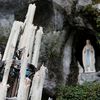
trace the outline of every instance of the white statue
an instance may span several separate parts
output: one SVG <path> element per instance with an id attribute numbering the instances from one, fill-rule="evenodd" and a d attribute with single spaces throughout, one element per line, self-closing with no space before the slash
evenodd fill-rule
<path id="1" fill-rule="evenodd" d="M 82 58 L 85 71 L 86 72 L 96 72 L 95 69 L 95 52 L 93 47 L 90 42 L 90 40 L 86 40 L 86 44 L 84 48 L 83 47 L 82 57 L 84 58 Z"/>
<path id="2" fill-rule="evenodd" d="M 48 99 L 49 100 L 53 100 L 50 96 Z"/>

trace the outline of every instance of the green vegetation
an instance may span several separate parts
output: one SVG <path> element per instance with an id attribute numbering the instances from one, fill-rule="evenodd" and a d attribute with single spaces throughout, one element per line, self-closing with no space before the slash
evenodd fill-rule
<path id="1" fill-rule="evenodd" d="M 57 89 L 57 99 L 55 100 L 100 100 L 100 83 L 86 83 L 82 85 L 70 86 L 59 86 Z"/>

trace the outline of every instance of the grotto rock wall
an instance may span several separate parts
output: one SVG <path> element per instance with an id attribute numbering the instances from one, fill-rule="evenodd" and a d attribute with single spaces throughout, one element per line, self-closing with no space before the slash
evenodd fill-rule
<path id="1" fill-rule="evenodd" d="M 55 89 L 57 85 L 62 84 L 75 83 L 77 82 L 78 70 L 77 62 L 79 62 L 82 66 L 81 56 L 81 52 L 82 48 L 85 44 L 85 40 L 88 38 L 92 40 L 93 39 L 92 43 L 97 45 L 95 48 L 97 52 L 98 51 L 99 51 L 98 45 L 96 42 L 96 31 L 93 25 L 89 22 L 88 17 L 84 16 L 81 11 L 85 7 L 93 2 L 90 0 L 13 0 L 0 0 L 0 37 L 3 36 L 8 37 L 11 29 L 12 24 L 14 20 L 19 20 L 23 21 L 25 17 L 27 10 L 28 4 L 31 3 L 35 3 L 37 7 L 34 19 L 34 25 L 41 26 L 43 27 L 44 34 L 43 35 L 41 46 L 40 56 L 39 61 L 39 66 L 43 63 L 48 68 L 48 72 L 44 86 L 44 88 L 51 97 L 55 94 Z M 98 60 L 97 66 L 99 65 L 100 55 L 100 54 L 97 54 L 97 62 Z M 6 42 L 2 43 L 5 47 Z M 0 46 L 2 45 L 0 41 Z M 95 37 L 94 39 L 91 37 Z M 83 44 L 82 45 L 82 46 L 79 45 Z"/>

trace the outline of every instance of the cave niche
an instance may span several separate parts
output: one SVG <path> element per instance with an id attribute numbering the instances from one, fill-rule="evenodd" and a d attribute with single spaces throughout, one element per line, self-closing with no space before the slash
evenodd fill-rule
<path id="1" fill-rule="evenodd" d="M 77 84 L 78 80 L 78 76 L 79 72 L 78 64 L 77 62 L 79 62 L 79 63 L 82 67 L 83 69 L 84 67 L 83 68 L 82 58 L 82 51 L 86 43 L 87 38 L 88 39 L 92 42 L 91 43 L 94 48 L 95 52 L 95 58 L 96 62 L 95 65 L 96 71 L 100 71 L 100 54 L 99 50 L 100 52 L 100 47 L 97 41 L 96 35 L 97 34 L 92 31 L 88 29 L 78 29 L 74 35 L 73 43 L 72 50 L 72 55 L 70 67 L 70 74 L 68 76 L 67 82 L 66 84 L 70 85 L 74 84 L 73 85 Z"/>
<path id="2" fill-rule="evenodd" d="M 92 31 L 88 29 L 84 29 L 82 30 L 78 30 L 75 36 L 74 41 L 74 50 L 76 61 L 79 61 L 80 64 L 83 68 L 82 57 L 82 51 L 86 43 L 86 40 L 89 39 L 91 43 L 94 48 L 95 52 L 95 57 L 96 61 L 95 65 L 96 71 L 99 71 L 100 70 L 100 66 L 99 62 L 100 58 L 100 51 L 99 53 L 100 50 L 98 42 L 97 43 L 96 33 L 95 33 Z"/>

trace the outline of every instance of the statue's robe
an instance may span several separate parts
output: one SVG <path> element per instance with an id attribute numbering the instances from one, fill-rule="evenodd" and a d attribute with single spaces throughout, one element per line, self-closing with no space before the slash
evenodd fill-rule
<path id="1" fill-rule="evenodd" d="M 90 44 L 86 45 L 83 49 L 82 56 L 84 58 L 82 58 L 85 71 L 86 72 L 95 72 L 95 52 L 93 46 Z"/>

